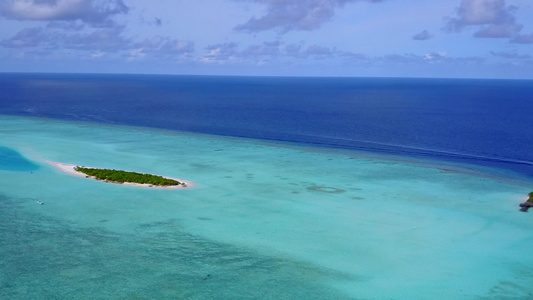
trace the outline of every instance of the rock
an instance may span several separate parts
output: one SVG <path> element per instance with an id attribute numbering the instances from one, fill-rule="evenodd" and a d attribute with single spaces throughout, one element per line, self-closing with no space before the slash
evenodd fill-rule
<path id="1" fill-rule="evenodd" d="M 531 201 L 525 201 L 527 202 L 520 203 L 519 206 L 521 207 L 520 211 L 525 212 L 527 212 L 530 207 L 533 207 L 533 202 Z"/>

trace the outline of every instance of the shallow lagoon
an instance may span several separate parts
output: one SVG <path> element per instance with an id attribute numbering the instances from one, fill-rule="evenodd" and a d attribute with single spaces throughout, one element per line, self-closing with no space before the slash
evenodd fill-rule
<path id="1" fill-rule="evenodd" d="M 212 299 L 254 298 L 291 299 L 507 299 L 532 297 L 533 259 L 529 254 L 533 244 L 530 228 L 532 215 L 518 212 L 518 206 L 533 185 L 527 178 L 519 182 L 452 171 L 462 167 L 438 165 L 433 167 L 403 163 L 390 158 L 379 159 L 362 153 L 266 143 L 261 141 L 136 128 L 1 116 L 0 121 L 0 146 L 20 153 L 22 162 L 36 165 L 35 169 L 0 168 L 0 254 L 1 258 L 0 298 L 13 299 L 57 298 L 62 299 L 152 299 L 161 298 Z M 161 190 L 114 185 L 67 175 L 45 164 L 43 160 L 151 173 L 190 180 L 198 184 L 193 189 Z"/>

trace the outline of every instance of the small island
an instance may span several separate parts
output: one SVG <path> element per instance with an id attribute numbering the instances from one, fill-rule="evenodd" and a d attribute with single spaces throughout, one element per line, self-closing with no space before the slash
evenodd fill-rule
<path id="1" fill-rule="evenodd" d="M 120 170 L 88 167 L 50 161 L 46 161 L 47 163 L 64 172 L 73 175 L 103 181 L 109 183 L 126 185 L 131 186 L 155 188 L 163 188 L 170 189 L 191 187 L 192 183 L 191 182 L 175 178 L 165 177 L 157 175 Z"/>
<path id="2" fill-rule="evenodd" d="M 81 172 L 96 179 L 116 183 L 130 183 L 145 184 L 157 186 L 174 186 L 179 185 L 186 186 L 186 182 L 180 182 L 180 181 L 156 175 L 125 171 L 121 170 L 107 169 L 91 168 L 76 166 L 75 169 L 76 171 Z"/>
<path id="3" fill-rule="evenodd" d="M 533 207 L 533 192 L 530 192 L 529 194 L 529 198 L 524 202 L 519 205 L 521 207 L 520 210 L 520 211 L 525 212 L 527 212 L 530 207 Z"/>

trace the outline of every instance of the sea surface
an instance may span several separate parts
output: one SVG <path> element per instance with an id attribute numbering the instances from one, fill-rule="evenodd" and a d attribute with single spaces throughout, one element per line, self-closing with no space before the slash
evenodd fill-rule
<path id="1" fill-rule="evenodd" d="M 0 74 L 0 299 L 533 299 L 532 214 L 517 211 L 533 187 L 533 81 L 439 79 L 238 77 L 69 74 Z M 69 175 L 49 166 L 48 161 L 149 173 L 191 180 L 196 186 L 176 191 L 116 185 Z"/>

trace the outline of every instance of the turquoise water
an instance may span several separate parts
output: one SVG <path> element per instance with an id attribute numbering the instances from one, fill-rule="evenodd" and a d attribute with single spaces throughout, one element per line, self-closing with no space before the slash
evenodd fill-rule
<path id="1" fill-rule="evenodd" d="M 4 170 L 13 171 L 33 171 L 39 168 L 38 166 L 27 160 L 23 157 L 17 152 L 5 147 L 0 147 L 0 169 Z"/>
<path id="2" fill-rule="evenodd" d="M 391 158 L 379 159 L 362 153 L 266 143 L 261 141 L 136 128 L 0 116 L 0 144 L 2 152 L 17 158 L 18 163 L 36 165 L 32 169 L 5 167 L 13 164 L 0 159 L 0 299 L 375 299 L 524 299 L 533 297 L 533 271 L 531 213 L 520 213 L 517 207 L 533 186 L 531 181 L 512 181 L 490 175 L 479 176 L 464 166 L 408 164 Z M 46 160 L 97 167 L 123 169 L 186 179 L 197 183 L 194 188 L 178 190 L 148 189 L 109 184 L 65 174 L 46 164 Z"/>

